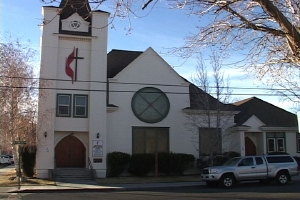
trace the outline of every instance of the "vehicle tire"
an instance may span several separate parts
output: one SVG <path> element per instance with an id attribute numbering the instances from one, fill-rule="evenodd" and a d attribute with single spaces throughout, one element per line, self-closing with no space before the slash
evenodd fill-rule
<path id="1" fill-rule="evenodd" d="M 289 176 L 288 173 L 284 172 L 279 172 L 276 177 L 275 180 L 278 185 L 283 185 L 287 184 L 289 180 Z"/>
<path id="2" fill-rule="evenodd" d="M 218 182 L 214 181 L 206 181 L 206 185 L 209 187 L 217 187 L 218 186 Z"/>
<path id="3" fill-rule="evenodd" d="M 229 174 L 227 175 L 223 175 L 220 180 L 220 185 L 224 188 L 229 188 L 233 187 L 235 183 L 235 179 L 233 175 L 229 175 Z"/>

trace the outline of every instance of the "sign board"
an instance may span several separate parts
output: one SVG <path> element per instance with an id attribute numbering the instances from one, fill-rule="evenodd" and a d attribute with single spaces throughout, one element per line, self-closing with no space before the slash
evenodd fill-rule
<path id="1" fill-rule="evenodd" d="M 93 147 L 92 145 L 93 153 L 93 157 L 102 157 L 103 155 L 103 141 L 101 140 L 93 140 Z"/>
<path id="2" fill-rule="evenodd" d="M 102 163 L 102 158 L 94 158 L 93 161 L 93 163 Z"/>
<path id="3" fill-rule="evenodd" d="M 15 145 L 20 144 L 26 144 L 26 141 L 13 141 L 14 146 Z"/>

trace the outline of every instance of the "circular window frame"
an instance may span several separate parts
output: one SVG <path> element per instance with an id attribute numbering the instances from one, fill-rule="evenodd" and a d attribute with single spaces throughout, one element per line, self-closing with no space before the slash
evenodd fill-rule
<path id="1" fill-rule="evenodd" d="M 144 122 L 147 123 L 157 123 L 165 119 L 168 114 L 170 110 L 170 103 L 169 99 L 165 93 L 159 89 L 154 87 L 144 87 L 136 92 L 133 96 L 131 102 L 131 107 L 134 114 L 139 120 Z M 158 113 L 162 116 L 157 119 L 149 119 L 139 116 L 143 113 L 140 114 L 138 113 L 134 103 L 135 103 L 137 96 L 141 96 L 141 93 L 148 90 L 153 90 L 158 91 L 156 92 L 162 95 L 162 96 L 157 97 L 159 98 L 163 97 L 166 101 L 167 105 L 166 104 L 167 108 L 166 111 L 163 113 L 156 112 Z M 152 107 L 157 111 L 154 107 L 150 105 Z M 146 109 L 147 109 L 150 107 L 148 106 Z M 148 101 L 147 103 L 149 103 Z"/>

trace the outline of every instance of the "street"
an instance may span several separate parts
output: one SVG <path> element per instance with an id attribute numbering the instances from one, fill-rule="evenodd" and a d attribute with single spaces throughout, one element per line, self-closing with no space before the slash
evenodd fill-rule
<path id="1" fill-rule="evenodd" d="M 0 194 L 0 199 L 8 199 L 12 200 L 16 199 L 29 200 L 41 200 L 39 199 L 48 200 L 75 200 L 94 199 L 113 200 L 117 199 L 128 200 L 137 200 L 141 199 L 146 200 L 158 200 L 165 199 L 163 200 L 192 199 L 248 199 L 280 199 L 284 200 L 293 199 L 299 199 L 300 195 L 299 185 L 300 187 L 300 181 L 294 181 L 284 186 L 278 186 L 274 183 L 270 185 L 265 185 L 255 182 L 240 183 L 231 189 L 213 188 L 209 188 L 206 186 L 191 187 L 171 188 L 154 189 L 145 191 L 114 191 L 110 192 L 104 191 L 93 191 L 89 192 L 85 191 L 60 192 L 34 193 L 6 194 Z"/>

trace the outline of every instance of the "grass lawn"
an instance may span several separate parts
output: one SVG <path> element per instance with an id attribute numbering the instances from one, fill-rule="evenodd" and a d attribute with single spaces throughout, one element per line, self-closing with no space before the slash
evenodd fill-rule
<path id="1" fill-rule="evenodd" d="M 173 182 L 201 181 L 199 175 L 188 175 L 186 176 L 160 176 L 156 177 L 152 176 L 144 177 L 134 177 L 130 176 L 128 177 L 120 177 L 100 178 L 95 180 L 99 185 L 104 184 L 104 185 L 109 184 L 133 184 L 140 183 L 138 184 L 151 183 Z M 11 168 L 6 174 L 2 174 L 0 180 L 0 187 L 3 187 L 18 186 L 18 180 L 16 177 L 15 169 Z M 56 182 L 52 180 L 44 179 L 40 179 L 33 177 L 27 177 L 22 180 L 21 185 L 28 185 L 26 186 L 34 185 L 38 186 L 39 185 L 56 185 Z M 5 167 L 7 166 L 0 165 L 0 169 Z"/>
<path id="2" fill-rule="evenodd" d="M 16 178 L 16 174 L 15 169 L 12 168 L 8 173 L 2 175 L 0 179 L 0 187 L 7 187 L 14 186 L 18 186 L 18 179 Z M 21 183 L 21 185 L 56 185 L 54 181 L 49 180 L 45 179 L 39 179 L 32 177 L 34 178 L 24 178 Z M 0 169 L 5 167 L 7 166 L 0 165 Z"/>

